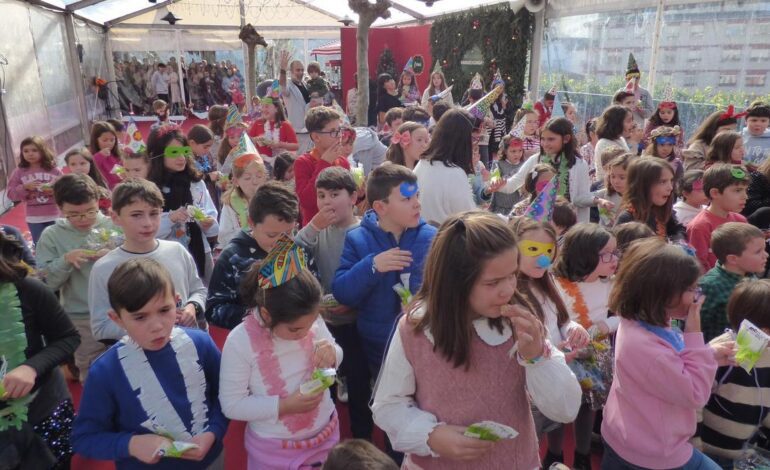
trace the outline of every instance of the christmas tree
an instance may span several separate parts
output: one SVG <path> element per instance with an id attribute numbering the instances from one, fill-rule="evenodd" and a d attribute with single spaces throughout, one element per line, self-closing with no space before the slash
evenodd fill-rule
<path id="1" fill-rule="evenodd" d="M 396 73 L 396 67 L 393 56 L 392 52 L 389 48 L 385 48 L 380 55 L 377 68 L 377 74 L 378 76 L 383 73 L 387 73 L 393 77 L 398 80 Z"/>

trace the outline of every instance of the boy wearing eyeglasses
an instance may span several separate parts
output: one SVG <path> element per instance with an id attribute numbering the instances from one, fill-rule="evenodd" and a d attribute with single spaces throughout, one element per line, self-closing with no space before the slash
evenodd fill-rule
<path id="1" fill-rule="evenodd" d="M 91 362 L 105 350 L 104 345 L 95 340 L 91 332 L 88 304 L 88 280 L 94 262 L 109 251 L 108 246 L 97 246 L 93 232 L 108 232 L 115 230 L 109 218 L 101 214 L 98 203 L 100 196 L 99 188 L 89 176 L 81 174 L 68 174 L 60 178 L 53 186 L 54 199 L 63 217 L 44 230 L 36 247 L 36 260 L 42 280 L 53 290 L 59 290 L 61 305 L 76 327 L 81 337 L 81 342 L 75 353 L 75 365 L 79 371 L 78 377 L 81 382 L 85 381 Z"/>
<path id="2" fill-rule="evenodd" d="M 320 172 L 329 167 L 337 166 L 350 170 L 350 165 L 346 157 L 351 153 L 353 141 L 342 138 L 345 134 L 341 130 L 342 123 L 340 114 L 332 108 L 321 106 L 310 109 L 306 114 L 305 123 L 306 128 L 315 147 L 297 159 L 294 166 L 295 175 L 296 191 L 298 197 L 303 226 L 307 225 L 314 216 L 318 213 L 317 198 L 315 183 Z"/>

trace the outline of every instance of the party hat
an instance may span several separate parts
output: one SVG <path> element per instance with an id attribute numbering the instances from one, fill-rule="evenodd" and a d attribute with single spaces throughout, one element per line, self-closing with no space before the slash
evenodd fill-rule
<path id="1" fill-rule="evenodd" d="M 499 85 L 501 85 L 505 86 L 505 83 L 502 77 L 499 68 L 495 73 L 492 83 L 493 88 Z"/>
<path id="2" fill-rule="evenodd" d="M 635 93 L 635 90 L 636 86 L 633 79 L 629 79 L 627 83 L 624 90 L 625 91 L 628 93 Z"/>
<path id="3" fill-rule="evenodd" d="M 144 152 L 146 148 L 144 143 L 142 134 L 138 129 L 137 125 L 134 119 L 130 118 L 128 127 L 126 132 L 129 138 L 129 142 L 127 146 L 131 151 L 133 153 L 137 153 Z"/>
<path id="4" fill-rule="evenodd" d="M 470 84 L 470 89 L 482 89 L 483 91 L 483 84 L 482 79 L 479 73 L 476 73 L 473 78 Z"/>
<path id="5" fill-rule="evenodd" d="M 277 105 L 277 102 L 281 95 L 279 80 L 275 79 L 267 91 L 266 97 L 262 98 L 261 103 L 266 104 L 273 104 Z"/>
<path id="6" fill-rule="evenodd" d="M 439 93 L 430 97 L 430 100 L 435 103 L 441 100 L 450 94 L 453 87 L 453 85 L 448 86 L 446 89 Z"/>
<path id="7" fill-rule="evenodd" d="M 251 139 L 247 133 L 243 133 L 237 146 L 232 149 L 231 153 L 233 156 L 233 165 L 237 167 L 242 168 L 255 161 L 262 163 L 262 159 L 259 153 Z"/>
<path id="8" fill-rule="evenodd" d="M 268 254 L 261 263 L 258 278 L 258 284 L 260 288 L 265 289 L 275 288 L 284 284 L 299 275 L 307 266 L 307 256 L 303 249 L 296 244 L 288 235 L 282 234 Z"/>
<path id="9" fill-rule="evenodd" d="M 639 78 L 641 74 L 637 63 L 633 53 L 629 53 L 626 73 L 625 76 L 626 80 L 633 78 Z"/>
<path id="10" fill-rule="evenodd" d="M 534 105 L 530 97 L 530 91 L 527 91 L 523 99 L 522 105 L 522 109 L 530 110 L 534 110 Z"/>
<path id="11" fill-rule="evenodd" d="M 476 102 L 463 108 L 476 118 L 483 119 L 487 114 L 493 104 L 503 92 L 503 85 L 499 85 Z"/>
<path id="12" fill-rule="evenodd" d="M 404 72 L 408 72 L 414 74 L 414 61 L 413 57 L 410 57 L 406 63 L 403 69 Z"/>
<path id="13" fill-rule="evenodd" d="M 228 110 L 224 126 L 225 131 L 226 130 L 232 127 L 234 127 L 243 122 L 242 116 L 235 104 L 231 104 L 228 109 Z"/>
<path id="14" fill-rule="evenodd" d="M 436 60 L 432 73 L 441 72 L 442 72 L 442 68 L 441 64 L 439 60 Z"/>
<path id="15" fill-rule="evenodd" d="M 658 106 L 659 108 L 663 108 L 674 109 L 677 107 L 674 97 L 674 91 L 670 84 L 664 88 L 663 97 Z"/>
<path id="16" fill-rule="evenodd" d="M 544 99 L 552 99 L 556 96 L 557 92 L 557 89 L 555 84 L 544 94 Z"/>
<path id="17" fill-rule="evenodd" d="M 553 177 L 546 185 L 531 204 L 526 208 L 525 216 L 540 222 L 552 220 L 553 212 L 557 194 L 557 178 Z"/>
<path id="18" fill-rule="evenodd" d="M 524 128 L 526 124 L 526 117 L 523 116 L 510 131 L 510 135 L 514 138 L 522 140 L 524 139 Z"/>
<path id="19" fill-rule="evenodd" d="M 558 94 L 556 94 L 554 98 L 553 106 L 552 107 L 551 118 L 556 118 L 565 117 L 564 111 L 560 100 Z"/>

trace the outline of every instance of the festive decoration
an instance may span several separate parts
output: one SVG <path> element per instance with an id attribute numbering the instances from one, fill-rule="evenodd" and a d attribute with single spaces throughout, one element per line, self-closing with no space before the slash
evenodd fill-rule
<path id="1" fill-rule="evenodd" d="M 451 93 L 453 86 L 453 85 L 448 86 L 446 89 L 439 93 L 430 97 L 430 100 L 434 103 L 438 102 Z"/>
<path id="2" fill-rule="evenodd" d="M 633 53 L 629 53 L 627 66 L 627 70 L 625 75 L 625 79 L 628 80 L 635 78 L 639 78 L 641 75 L 639 68 Z"/>
<path id="3" fill-rule="evenodd" d="M 544 95 L 544 99 L 546 100 L 551 99 L 555 99 L 555 98 L 557 94 L 557 88 L 555 84 L 550 87 L 550 88 Z"/>
<path id="4" fill-rule="evenodd" d="M 563 108 L 558 94 L 556 94 L 554 98 L 554 102 L 552 107 L 551 118 L 564 118 L 565 116 Z"/>
<path id="5" fill-rule="evenodd" d="M 396 65 L 393 56 L 392 52 L 389 48 L 385 48 L 380 55 L 377 67 L 377 74 L 378 76 L 383 73 L 388 73 L 397 80 L 399 78 L 396 74 Z"/>
<path id="6" fill-rule="evenodd" d="M 476 118 L 483 119 L 488 114 L 492 105 L 499 97 L 503 92 L 503 85 L 499 85 L 476 102 L 463 108 Z"/>
<path id="7" fill-rule="evenodd" d="M 624 88 L 625 92 L 634 94 L 636 89 L 636 85 L 633 79 L 629 80 L 628 80 Z"/>
<path id="8" fill-rule="evenodd" d="M 413 57 L 410 57 L 406 63 L 403 69 L 403 71 L 409 73 L 414 74 L 414 61 Z"/>
<path id="9" fill-rule="evenodd" d="M 260 269 L 258 279 L 259 287 L 263 289 L 274 288 L 284 284 L 299 275 L 307 266 L 307 258 L 305 253 L 288 235 L 283 234 L 279 239 L 263 261 Z"/>
<path id="10" fill-rule="evenodd" d="M 231 150 L 233 157 L 234 165 L 236 164 L 235 162 L 239 160 L 245 156 L 257 156 L 256 160 L 262 161 L 259 153 L 251 139 L 245 132 L 241 137 L 238 146 L 237 146 Z M 239 167 L 250 162 L 244 162 L 242 161 L 239 165 Z"/>
<path id="11" fill-rule="evenodd" d="M 552 219 L 555 202 L 557 195 L 557 178 L 553 177 L 539 193 L 535 199 L 526 209 L 525 216 L 538 221 L 549 221 Z"/>
<path id="12" fill-rule="evenodd" d="M 663 99 L 661 101 L 658 106 L 659 109 L 676 109 L 677 107 L 676 103 L 674 99 L 674 91 L 670 84 L 665 87 L 663 95 Z"/>
<path id="13" fill-rule="evenodd" d="M 725 112 L 720 115 L 719 122 L 730 120 L 736 120 L 746 116 L 747 112 L 735 113 L 734 105 L 730 104 Z"/>
<path id="14" fill-rule="evenodd" d="M 410 289 L 410 273 L 401 273 L 400 278 L 401 282 L 393 286 L 394 291 L 397 293 L 400 299 L 402 307 L 407 307 L 412 300 L 413 296 Z"/>
<path id="15" fill-rule="evenodd" d="M 142 134 L 138 129 L 136 122 L 133 118 L 130 118 L 128 127 L 126 132 L 130 140 L 127 146 L 131 151 L 133 153 L 137 153 L 144 152 L 146 148 L 144 143 Z"/>
<path id="16" fill-rule="evenodd" d="M 171 159 L 179 158 L 192 157 L 193 155 L 191 147 L 187 146 L 167 146 L 164 150 L 163 157 Z"/>
<path id="17" fill-rule="evenodd" d="M 563 153 L 560 155 L 557 174 L 557 196 L 566 196 L 569 188 L 569 171 L 568 160 Z M 542 155 L 541 162 L 545 164 L 549 164 L 555 167 L 557 166 L 551 157 L 547 155 Z"/>
<path id="18" fill-rule="evenodd" d="M 0 287 L 0 360 L 2 364 L 0 368 L 0 398 L 7 392 L 2 385 L 2 379 L 6 374 L 26 361 L 25 351 L 27 347 L 27 341 L 17 289 L 13 283 L 2 283 Z M 27 421 L 27 406 L 33 395 L 29 394 L 25 397 L 14 399 L 4 400 L 0 399 L 0 433 L 14 426 L 19 431 L 23 423 Z"/>
<path id="19" fill-rule="evenodd" d="M 279 80 L 275 79 L 273 82 L 269 90 L 267 90 L 267 95 L 261 99 L 261 104 L 273 104 L 277 106 L 280 104 L 279 101 L 281 94 Z"/>
<path id="20" fill-rule="evenodd" d="M 523 142 L 524 136 L 524 128 L 526 124 L 526 118 L 522 117 L 516 124 L 511 131 L 510 134 L 513 138 Z"/>
<path id="21" fill-rule="evenodd" d="M 476 73 L 473 78 L 470 84 L 470 88 L 471 90 L 476 89 L 483 90 L 483 84 L 482 79 L 479 73 Z"/>
<path id="22" fill-rule="evenodd" d="M 228 111 L 225 122 L 224 127 L 225 130 L 236 126 L 239 124 L 243 123 L 242 115 L 238 110 L 237 105 L 231 104 L 228 109 Z"/>
<path id="23" fill-rule="evenodd" d="M 578 317 L 577 320 L 585 329 L 589 329 L 593 324 L 589 316 L 589 311 L 582 293 L 579 288 L 578 284 L 562 277 L 557 277 L 556 279 L 564 292 L 568 295 L 573 302 L 571 308 L 572 312 L 576 313 Z"/>
<path id="24" fill-rule="evenodd" d="M 492 83 L 492 87 L 495 87 L 499 85 L 505 86 L 505 83 L 502 77 L 499 68 L 495 73 Z"/>
<path id="25" fill-rule="evenodd" d="M 533 15 L 524 9 L 514 14 L 508 2 L 504 2 L 443 16 L 432 23 L 431 31 L 431 50 L 435 65 L 440 64 L 449 84 L 456 84 L 454 101 L 459 101 L 463 92 L 467 89 L 472 76 L 462 67 L 461 60 L 466 53 L 477 46 L 481 48 L 483 63 L 488 64 L 496 58 L 497 69 L 506 70 L 506 80 L 505 91 L 508 97 L 520 97 L 524 91 L 525 76 L 533 27 Z M 489 68 L 481 70 L 487 83 L 491 83 L 495 70 Z M 473 29 L 474 20 L 478 20 L 478 29 Z M 496 38 L 489 41 L 485 44 L 485 38 Z M 510 40 L 496 39 L 516 37 Z M 516 98 L 516 104 L 520 104 Z"/>

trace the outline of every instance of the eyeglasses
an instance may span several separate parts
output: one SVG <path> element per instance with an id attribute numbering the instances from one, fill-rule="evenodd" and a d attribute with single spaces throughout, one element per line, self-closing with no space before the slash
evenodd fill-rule
<path id="1" fill-rule="evenodd" d="M 79 220 L 81 221 L 95 219 L 99 211 L 95 209 L 88 211 L 84 213 L 76 214 L 65 214 L 65 218 L 70 221 L 74 221 Z"/>
<path id="2" fill-rule="evenodd" d="M 618 250 L 614 250 L 614 251 L 607 253 L 603 253 L 599 255 L 600 260 L 604 263 L 608 263 L 612 261 L 613 257 L 615 259 L 619 259 L 620 255 L 620 251 Z"/>
<path id="3" fill-rule="evenodd" d="M 337 128 L 329 131 L 314 131 L 314 133 L 321 134 L 327 134 L 331 136 L 329 137 L 335 138 L 339 137 L 340 134 L 342 130 L 341 128 Z"/>
<path id="4" fill-rule="evenodd" d="M 693 298 L 693 302 L 696 303 L 698 302 L 703 294 L 703 290 L 700 286 L 696 286 L 696 287 L 689 289 L 688 290 L 694 294 Z"/>

